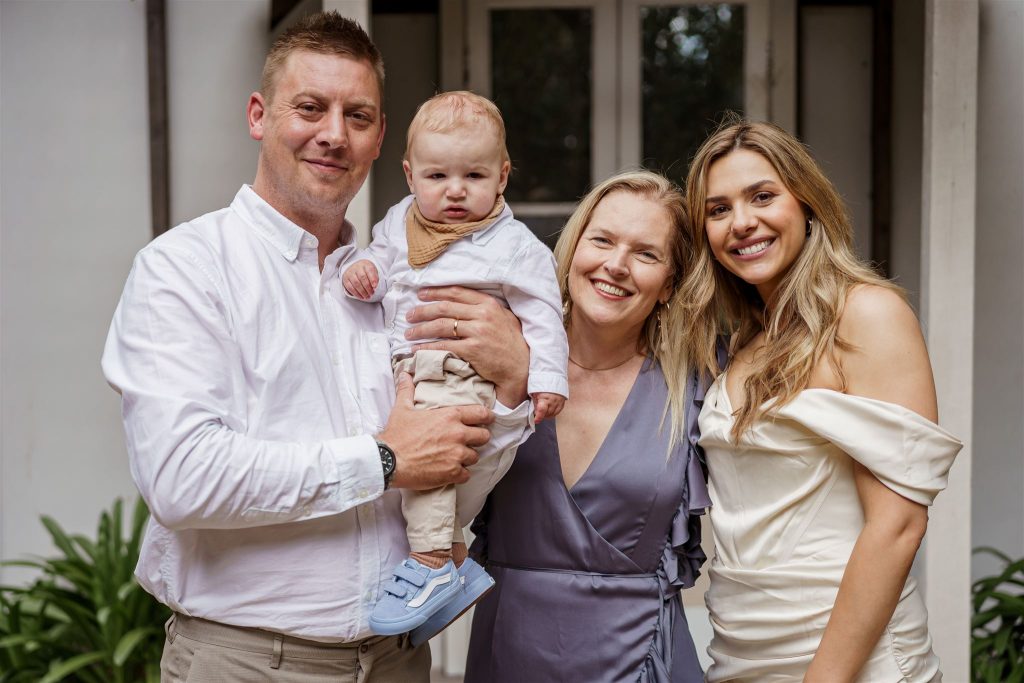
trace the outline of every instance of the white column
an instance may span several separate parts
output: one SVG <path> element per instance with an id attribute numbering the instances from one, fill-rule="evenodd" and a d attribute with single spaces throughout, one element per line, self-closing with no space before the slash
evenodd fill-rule
<path id="1" fill-rule="evenodd" d="M 921 313 L 935 376 L 942 425 L 966 442 L 972 434 L 973 334 L 974 296 L 978 0 L 926 0 L 925 23 L 924 125 L 922 203 Z M 952 468 L 948 489 L 939 495 L 931 511 L 928 535 L 921 559 L 930 627 L 946 680 L 969 681 L 970 657 L 971 448 L 968 442 Z"/>
<path id="2" fill-rule="evenodd" d="M 360 245 L 366 245 L 369 241 L 373 220 L 371 214 L 371 192 L 372 174 L 367 177 L 362 187 L 350 204 L 347 212 L 346 217 L 356 228 Z M 323 0 L 322 6 L 324 11 L 336 10 L 341 15 L 356 21 L 372 36 L 370 21 L 370 0 Z"/>

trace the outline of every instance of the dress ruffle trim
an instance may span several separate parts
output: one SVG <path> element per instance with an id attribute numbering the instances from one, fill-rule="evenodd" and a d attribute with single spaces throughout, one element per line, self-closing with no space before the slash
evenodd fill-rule
<path id="1" fill-rule="evenodd" d="M 701 546 L 701 517 L 711 504 L 706 483 L 706 465 L 703 451 L 697 444 L 700 434 L 698 420 L 710 382 L 703 381 L 694 374 L 688 388 L 689 402 L 686 415 L 686 439 L 685 452 L 688 459 L 681 503 L 674 514 L 669 535 L 658 571 L 662 603 L 660 608 L 656 632 L 638 679 L 642 683 L 669 683 L 672 679 L 672 635 L 675 627 L 676 605 L 672 604 L 680 590 L 693 586 L 700 575 L 700 569 L 707 558 Z"/>
<path id="2" fill-rule="evenodd" d="M 664 571 L 665 590 L 667 595 L 673 595 L 681 589 L 692 587 L 700 575 L 700 568 L 708 558 L 701 547 L 701 517 L 711 504 L 706 481 L 706 467 L 703 450 L 697 443 L 700 437 L 698 420 L 709 385 L 709 381 L 702 381 L 695 373 L 690 382 L 690 399 L 686 415 L 686 455 L 688 459 L 686 471 L 685 488 L 681 503 L 673 518 L 668 544 L 665 549 L 661 566 Z"/>
<path id="3" fill-rule="evenodd" d="M 685 511 L 680 507 L 673 519 L 670 540 L 664 551 L 661 566 L 658 573 L 667 597 L 673 596 L 680 590 L 692 587 L 700 575 L 700 569 L 707 558 L 701 546 L 701 526 L 700 513 Z"/>
<path id="4" fill-rule="evenodd" d="M 639 683 L 671 683 L 673 667 L 673 635 L 677 613 L 681 606 L 677 604 L 679 590 L 693 586 L 700 573 L 700 569 L 707 558 L 701 547 L 701 527 L 700 516 L 704 511 L 704 507 L 696 508 L 690 503 L 689 488 L 691 483 L 699 482 L 699 487 L 704 487 L 702 471 L 698 465 L 687 469 L 687 490 L 682 503 L 674 515 L 669 541 L 666 545 L 657 575 L 661 597 L 658 620 L 654 636 L 638 679 Z M 689 450 L 692 466 L 696 461 L 696 454 L 691 446 Z M 697 471 L 697 478 L 693 479 L 692 471 Z"/>

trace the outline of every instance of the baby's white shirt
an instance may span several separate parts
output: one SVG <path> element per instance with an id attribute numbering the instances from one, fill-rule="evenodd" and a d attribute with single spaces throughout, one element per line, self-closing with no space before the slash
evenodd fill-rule
<path id="1" fill-rule="evenodd" d="M 408 341 L 403 334 L 411 325 L 406 318 L 407 311 L 422 303 L 417 296 L 419 288 L 457 285 L 486 292 L 508 307 L 521 321 L 523 334 L 530 348 L 528 393 L 548 392 L 568 397 L 567 363 L 568 345 L 562 321 L 562 307 L 553 254 L 525 225 L 515 219 L 508 205 L 491 225 L 452 242 L 439 257 L 419 269 L 409 265 L 406 232 L 406 216 L 415 196 L 410 195 L 389 209 L 384 219 L 374 226 L 372 243 L 349 261 L 349 265 L 360 259 L 368 259 L 377 266 L 379 282 L 370 301 L 383 303 L 385 331 L 390 340 L 392 357 L 409 355 L 412 345 L 430 340 Z"/>

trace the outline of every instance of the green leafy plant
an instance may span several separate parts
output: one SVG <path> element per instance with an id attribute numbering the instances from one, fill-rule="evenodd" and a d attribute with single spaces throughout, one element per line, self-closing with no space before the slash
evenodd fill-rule
<path id="1" fill-rule="evenodd" d="M 141 499 L 135 506 L 127 539 L 123 536 L 123 501 L 116 500 L 111 510 L 101 515 L 95 540 L 79 535 L 69 535 L 51 517 L 43 516 L 42 521 L 61 554 L 56 558 L 3 562 L 8 566 L 31 567 L 42 573 L 28 586 L 0 586 L 0 683 L 72 681 L 86 683 L 120 683 L 140 681 L 159 682 L 159 664 L 164 638 L 162 625 L 171 612 L 140 588 L 133 576 L 148 511 Z"/>
<path id="2" fill-rule="evenodd" d="M 973 552 L 990 554 L 1000 559 L 1006 565 L 1001 573 L 980 579 L 972 585 L 973 608 L 974 614 L 972 621 L 972 677 L 976 683 L 1022 683 L 1024 679 L 1024 558 L 1014 561 L 1002 552 L 990 547 L 979 547 Z"/>

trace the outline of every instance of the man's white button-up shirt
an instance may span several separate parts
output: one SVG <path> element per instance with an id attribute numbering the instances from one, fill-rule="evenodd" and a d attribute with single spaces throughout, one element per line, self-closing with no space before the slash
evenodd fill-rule
<path id="1" fill-rule="evenodd" d="M 112 323 L 101 363 L 107 380 L 120 393 L 132 475 L 153 514 L 144 541 L 136 574 L 142 586 L 175 611 L 224 623 L 256 627 L 321 641 L 349 641 L 369 635 L 367 620 L 381 583 L 408 551 L 398 492 L 383 490 L 382 467 L 373 435 L 382 430 L 394 399 L 390 355 L 379 306 L 344 297 L 338 267 L 354 254 L 353 229 L 346 225 L 347 242 L 329 256 L 320 272 L 316 239 L 277 212 L 246 185 L 229 207 L 181 225 L 154 240 L 137 255 Z M 505 422 L 518 436 L 530 407 L 525 403 L 509 413 L 499 405 L 493 440 L 502 442 Z"/>

